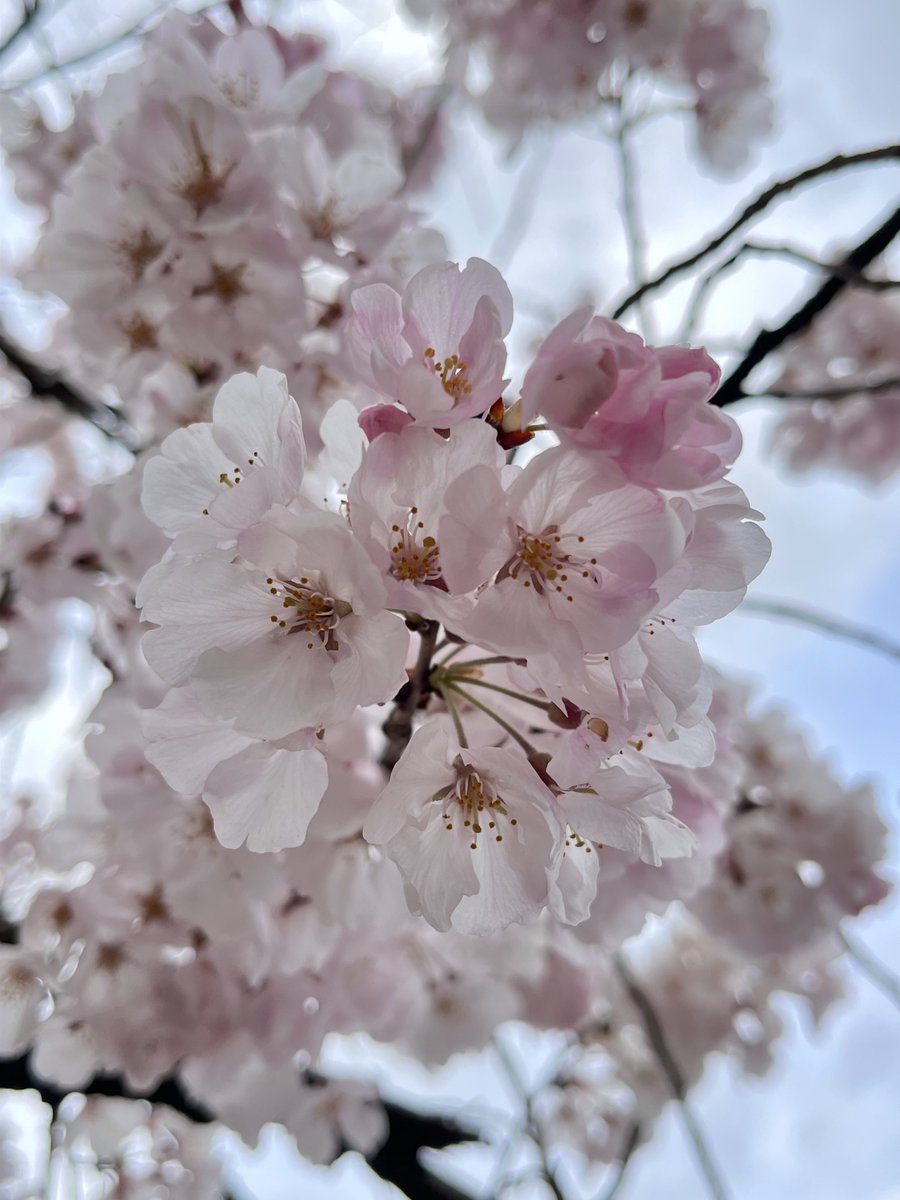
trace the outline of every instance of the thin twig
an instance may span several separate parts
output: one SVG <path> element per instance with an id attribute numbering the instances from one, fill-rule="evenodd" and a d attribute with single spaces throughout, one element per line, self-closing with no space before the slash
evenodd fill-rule
<path id="1" fill-rule="evenodd" d="M 755 368 L 784 343 L 810 326 L 815 318 L 848 286 L 850 279 L 861 272 L 891 244 L 900 232 L 900 208 L 896 208 L 881 225 L 843 258 L 815 292 L 790 316 L 774 330 L 761 330 L 741 360 L 721 386 L 710 402 L 723 408 L 746 397 L 742 384 Z"/>
<path id="2" fill-rule="evenodd" d="M 457 682 L 451 678 L 447 680 L 445 686 L 460 696 L 469 703 L 480 710 L 499 726 L 529 755 L 534 755 L 536 751 L 534 746 L 517 730 L 508 722 L 479 700 L 460 688 Z"/>
<path id="3" fill-rule="evenodd" d="M 738 611 L 790 621 L 875 651 L 900 662 L 900 644 L 873 631 L 792 602 L 758 597 L 746 598 Z"/>
<path id="4" fill-rule="evenodd" d="M 438 684 L 438 690 L 445 703 L 453 723 L 459 745 L 464 748 L 468 748 L 468 741 L 460 715 L 456 704 L 453 698 L 451 690 Z"/>
<path id="5" fill-rule="evenodd" d="M 613 961 L 629 996 L 642 1017 L 649 1042 L 678 1103 L 680 1113 L 710 1194 L 716 1200 L 726 1200 L 728 1194 L 721 1176 L 687 1098 L 688 1086 L 669 1046 L 657 1014 L 649 998 L 632 974 L 623 956 L 616 953 Z"/>
<path id="6" fill-rule="evenodd" d="M 865 949 L 860 947 L 854 940 L 849 939 L 843 929 L 838 929 L 837 936 L 848 954 L 864 975 L 898 1007 L 900 1007 L 900 979 Z"/>
<path id="7" fill-rule="evenodd" d="M 0 351 L 9 366 L 21 376 L 28 385 L 35 400 L 54 400 L 66 410 L 87 420 L 111 440 L 132 451 L 137 448 L 133 433 L 120 413 L 105 403 L 91 399 L 57 372 L 43 367 L 25 351 L 15 343 L 0 329 Z"/>
<path id="8" fill-rule="evenodd" d="M 614 310 L 613 315 L 616 320 L 645 296 L 702 261 L 726 243 L 739 229 L 762 213 L 776 200 L 804 184 L 824 176 L 852 167 L 900 159 L 900 144 L 891 144 L 848 154 L 840 154 L 807 168 L 792 176 L 776 181 L 751 201 L 712 238 L 687 256 L 672 263 L 652 279 L 635 288 Z"/>
<path id="9" fill-rule="evenodd" d="M 618 103 L 618 119 L 615 131 L 615 141 L 621 188 L 621 212 L 628 254 L 629 287 L 640 290 L 646 278 L 646 239 L 641 212 L 637 171 L 629 139 L 632 123 L 624 116 L 621 99 Z M 640 298 L 637 302 L 641 332 L 647 340 L 653 340 L 649 310 Z"/>
<path id="10" fill-rule="evenodd" d="M 696 285 L 677 339 L 680 342 L 689 342 L 694 333 L 703 307 L 710 291 L 729 270 L 741 263 L 746 256 L 773 257 L 782 258 L 816 271 L 831 273 L 839 272 L 843 269 L 841 263 L 829 262 L 816 257 L 800 248 L 785 244 L 777 244 L 746 241 L 729 256 L 714 267 Z M 870 290 L 893 290 L 900 286 L 900 281 L 892 279 L 874 279 L 857 271 L 849 280 L 854 286 Z"/>
<path id="11" fill-rule="evenodd" d="M 412 734 L 414 715 L 425 692 L 426 683 L 431 670 L 431 661 L 440 628 L 437 621 L 426 621 L 420 631 L 421 638 L 417 660 L 407 684 L 402 688 L 391 712 L 381 727 L 387 738 L 387 743 L 380 759 L 381 764 L 389 773 L 399 760 Z"/>
<path id="12" fill-rule="evenodd" d="M 900 390 L 900 378 L 887 378 L 871 383 L 860 382 L 837 386 L 828 386 L 820 388 L 801 389 L 795 388 L 789 389 L 769 388 L 756 393 L 743 392 L 743 398 L 772 398 L 782 400 L 837 400 L 853 396 Z"/>
<path id="13" fill-rule="evenodd" d="M 59 62 L 52 61 L 43 65 L 39 71 L 23 79 L 4 84 L 1 90 L 8 91 L 16 91 L 29 88 L 60 72 L 65 72 L 71 68 L 84 65 L 122 47 L 131 41 L 138 42 L 155 27 L 154 23 L 173 7 L 173 0 L 163 0 L 134 23 L 99 45 Z M 197 16 L 209 9 L 218 7 L 223 0 L 212 0 L 193 11 L 188 15 Z"/>
<path id="14" fill-rule="evenodd" d="M 463 683 L 467 686 L 475 686 L 488 689 L 512 698 L 517 701 L 536 707 L 547 713 L 552 705 L 546 700 L 540 700 L 517 691 L 485 680 L 471 677 L 464 673 L 469 664 L 463 661 L 457 664 L 458 675 L 451 675 L 450 678 Z"/>
<path id="15" fill-rule="evenodd" d="M 533 1101 L 534 1097 L 526 1086 L 519 1072 L 518 1067 L 508 1049 L 503 1043 L 498 1033 L 492 1037 L 492 1044 L 507 1077 L 523 1106 L 531 1137 L 539 1152 L 543 1175 L 556 1200 L 567 1200 L 556 1177 L 555 1172 L 549 1161 L 548 1152 L 535 1117 Z"/>

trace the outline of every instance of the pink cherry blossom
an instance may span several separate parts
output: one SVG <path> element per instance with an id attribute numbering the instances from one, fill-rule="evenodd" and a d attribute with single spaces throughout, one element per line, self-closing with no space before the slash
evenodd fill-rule
<path id="1" fill-rule="evenodd" d="M 351 292 L 351 313 L 346 332 L 348 352 L 360 376 L 375 392 L 403 406 L 417 422 L 441 429 L 487 410 L 501 394 L 506 382 L 502 377 L 506 361 L 505 337 L 512 322 L 512 298 L 500 274 L 484 260 L 472 258 L 462 270 L 454 263 L 433 264 L 412 277 L 402 295 L 386 284 L 372 284 Z"/>

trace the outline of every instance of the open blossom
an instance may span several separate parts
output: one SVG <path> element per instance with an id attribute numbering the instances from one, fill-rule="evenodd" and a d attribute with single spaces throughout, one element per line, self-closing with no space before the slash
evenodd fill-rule
<path id="1" fill-rule="evenodd" d="M 253 851 L 270 852 L 301 844 L 328 784 L 328 770 L 322 743 L 313 730 L 301 730 L 281 740 L 264 741 L 236 732 L 231 726 L 204 713 L 189 687 L 169 690 L 159 707 L 144 713 L 143 728 L 149 739 L 146 756 L 174 789 L 186 795 L 200 794 L 211 811 L 217 838 L 226 847 L 236 847 L 244 843 Z"/>
<path id="2" fill-rule="evenodd" d="M 397 864 L 421 913 L 436 929 L 483 934 L 535 918 L 548 901 L 548 874 L 560 857 L 563 833 L 552 794 L 521 755 L 507 749 L 490 747 L 462 748 L 439 721 L 429 721 L 417 730 L 365 823 L 363 834 Z"/>
<path id="3" fill-rule="evenodd" d="M 502 378 L 506 360 L 505 338 L 512 322 L 512 297 L 498 270 L 482 260 L 472 257 L 462 271 L 456 263 L 432 264 L 413 276 L 402 295 L 387 284 L 377 283 L 358 288 L 351 293 L 351 314 L 346 327 L 347 350 L 362 380 L 380 395 L 404 407 L 418 423 L 444 429 L 470 416 L 483 413 L 498 399 L 507 381 Z"/>
<path id="4" fill-rule="evenodd" d="M 145 619 L 158 626 L 144 637 L 144 651 L 152 667 L 171 686 L 190 682 L 203 707 L 234 722 L 236 730 L 261 737 L 282 738 L 307 727 L 339 721 L 360 705 L 390 700 L 403 681 L 408 634 L 401 619 L 385 611 L 386 593 L 381 577 L 343 520 L 335 514 L 310 510 L 295 512 L 275 506 L 265 519 L 238 537 L 236 560 L 232 551 L 213 550 L 191 558 L 169 557 L 148 572 L 137 593 Z"/>
<path id="5" fill-rule="evenodd" d="M 193 424 L 173 432 L 163 441 L 158 455 L 148 461 L 144 471 L 142 502 L 145 512 L 175 543 L 178 549 L 201 549 L 210 544 L 233 542 L 239 531 L 255 523 L 274 503 L 286 503 L 298 494 L 302 481 L 306 455 L 299 409 L 289 394 L 285 376 L 262 366 L 255 376 L 244 373 L 235 376 L 220 389 L 213 407 L 211 422 Z"/>
<path id="6" fill-rule="evenodd" d="M 484 422 L 466 421 L 453 426 L 446 438 L 429 429 L 410 424 L 397 433 L 383 433 L 369 447 L 349 486 L 348 496 L 353 531 L 383 572 L 391 605 L 437 619 L 453 620 L 453 615 L 464 611 L 451 595 L 443 573 L 441 542 L 444 532 L 454 536 L 448 526 L 442 526 L 449 488 L 458 481 L 458 487 L 477 486 L 485 471 L 499 481 L 506 461 L 491 427 Z M 455 548 L 457 557 L 471 553 L 471 544 L 467 541 Z M 470 591 L 470 580 L 464 580 L 463 591 Z"/>
<path id="7" fill-rule="evenodd" d="M 452 592 L 492 581 L 481 592 L 463 631 L 475 642 L 512 655 L 528 655 L 552 643 L 562 667 L 577 670 L 585 653 L 602 652 L 625 643 L 660 605 L 659 581 L 677 564 L 684 547 L 684 527 L 660 494 L 628 484 L 616 467 L 564 448 L 553 448 L 534 458 L 505 491 L 497 478 L 481 473 L 479 489 L 469 479 L 459 480 L 448 489 L 447 542 L 443 572 Z"/>

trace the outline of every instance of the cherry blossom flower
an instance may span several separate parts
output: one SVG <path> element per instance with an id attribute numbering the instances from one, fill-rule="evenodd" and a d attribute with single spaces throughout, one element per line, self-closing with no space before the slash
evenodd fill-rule
<path id="1" fill-rule="evenodd" d="M 502 393 L 506 381 L 502 377 L 506 359 L 504 340 L 512 322 L 512 299 L 506 284 L 493 266 L 473 257 L 462 270 L 454 262 L 426 266 L 411 279 L 402 295 L 386 284 L 372 284 L 351 292 L 351 314 L 346 331 L 348 353 L 362 379 L 379 394 L 405 407 L 417 422 L 441 429 L 487 410 Z"/>
<path id="2" fill-rule="evenodd" d="M 422 914 L 436 929 L 485 934 L 535 917 L 547 901 L 547 874 L 561 854 L 561 831 L 552 794 L 523 759 L 511 751 L 484 746 L 472 751 L 455 743 L 441 722 L 431 721 L 418 729 L 365 823 L 364 836 L 381 847 L 399 867 Z"/>

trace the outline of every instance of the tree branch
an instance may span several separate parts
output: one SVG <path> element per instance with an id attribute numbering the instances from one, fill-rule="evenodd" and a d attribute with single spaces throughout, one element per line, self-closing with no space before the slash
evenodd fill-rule
<path id="1" fill-rule="evenodd" d="M 8 365 L 22 377 L 28 385 L 34 398 L 38 400 L 54 400 L 66 410 L 85 419 L 110 439 L 133 451 L 137 449 L 133 433 L 119 412 L 106 404 L 89 398 L 75 386 L 69 383 L 61 374 L 43 367 L 26 352 L 12 342 L 6 333 L 0 330 L 0 350 Z"/>
<path id="2" fill-rule="evenodd" d="M 748 204 L 722 229 L 707 242 L 684 258 L 668 265 L 659 275 L 635 288 L 614 310 L 613 316 L 616 320 L 645 296 L 702 261 L 726 243 L 739 229 L 762 213 L 776 200 L 800 186 L 828 174 L 852 167 L 888 161 L 900 160 L 900 144 L 891 144 L 849 154 L 839 154 L 823 162 L 813 165 L 794 175 L 775 182 Z"/>
<path id="3" fill-rule="evenodd" d="M 796 311 L 774 330 L 761 330 L 740 362 L 721 386 L 710 402 L 722 408 L 746 397 L 742 384 L 753 370 L 786 341 L 808 328 L 816 317 L 847 287 L 851 279 L 862 271 L 890 245 L 900 232 L 900 208 L 898 208 L 871 234 L 840 261 L 816 291 Z"/>
<path id="4" fill-rule="evenodd" d="M 629 139 L 632 123 L 624 116 L 622 99 L 617 102 L 617 121 L 614 138 L 616 148 L 621 192 L 621 212 L 625 235 L 628 257 L 629 286 L 639 291 L 646 277 L 646 239 L 639 200 L 639 190 L 636 166 Z M 638 300 L 638 313 L 642 335 L 649 341 L 653 340 L 649 310 Z"/>
<path id="5" fill-rule="evenodd" d="M 689 342 L 693 335 L 702 309 L 710 291 L 724 274 L 740 263 L 747 255 L 782 258 L 816 271 L 830 273 L 840 272 L 844 268 L 840 262 L 830 262 L 817 258 L 801 249 L 787 244 L 775 244 L 746 241 L 728 257 L 720 262 L 699 280 L 687 309 L 686 315 L 677 339 L 680 342 Z M 900 288 L 900 280 L 875 278 L 858 272 L 848 276 L 848 282 L 857 287 L 873 291 L 886 291 Z"/>
<path id="6" fill-rule="evenodd" d="M 898 1007 L 900 1007 L 900 980 L 878 960 L 866 950 L 860 947 L 856 941 L 849 939 L 843 930 L 839 928 L 837 935 L 845 950 L 863 974 Z"/>
<path id="7" fill-rule="evenodd" d="M 389 1101 L 381 1101 L 388 1121 L 388 1137 L 382 1146 L 366 1160 L 375 1173 L 404 1192 L 413 1200 L 471 1200 L 464 1193 L 438 1180 L 419 1164 L 418 1151 L 425 1147 L 436 1149 L 473 1140 L 473 1134 L 452 1121 L 441 1117 L 418 1113 Z M 32 1072 L 27 1054 L 14 1059 L 0 1059 L 0 1090 L 22 1091 L 35 1090 L 55 1111 L 67 1095 L 78 1094 L 140 1100 L 165 1105 L 198 1124 L 208 1124 L 216 1119 L 215 1114 L 201 1102 L 191 1097 L 174 1076 L 163 1080 L 150 1093 L 136 1094 L 119 1074 L 98 1075 L 83 1088 L 62 1088 L 38 1077 Z"/>
<path id="8" fill-rule="evenodd" d="M 499 1036 L 495 1034 L 492 1041 L 494 1049 L 506 1075 L 523 1107 L 530 1135 L 539 1153 L 543 1176 L 555 1200 L 566 1200 L 565 1194 L 562 1190 L 550 1161 L 548 1152 L 535 1117 L 533 1096 L 523 1081 L 513 1057 Z"/>
<path id="9" fill-rule="evenodd" d="M 421 638 L 417 660 L 408 682 L 400 691 L 391 712 L 383 724 L 382 729 L 387 738 L 387 743 L 379 762 L 387 771 L 391 771 L 401 756 L 411 737 L 414 715 L 425 693 L 428 677 L 431 671 L 431 661 L 440 627 L 437 621 L 426 621 L 419 627 Z"/>
<path id="10" fill-rule="evenodd" d="M 772 398 L 782 400 L 838 400 L 853 396 L 876 394 L 889 391 L 900 391 L 900 378 L 887 378 L 871 383 L 860 382 L 840 386 L 804 389 L 783 389 L 775 388 L 765 389 L 757 393 L 743 392 L 741 398 Z"/>
<path id="11" fill-rule="evenodd" d="M 649 1042 L 677 1101 L 684 1125 L 694 1149 L 695 1154 L 713 1200 L 727 1200 L 727 1192 L 698 1123 L 687 1100 L 688 1085 L 672 1053 L 656 1012 L 649 998 L 635 979 L 621 954 L 615 954 L 613 961 L 630 998 L 642 1017 Z"/>
<path id="12" fill-rule="evenodd" d="M 873 650 L 900 662 L 900 644 L 875 632 L 798 604 L 771 599 L 750 597 L 744 600 L 738 611 L 786 620 Z"/>

